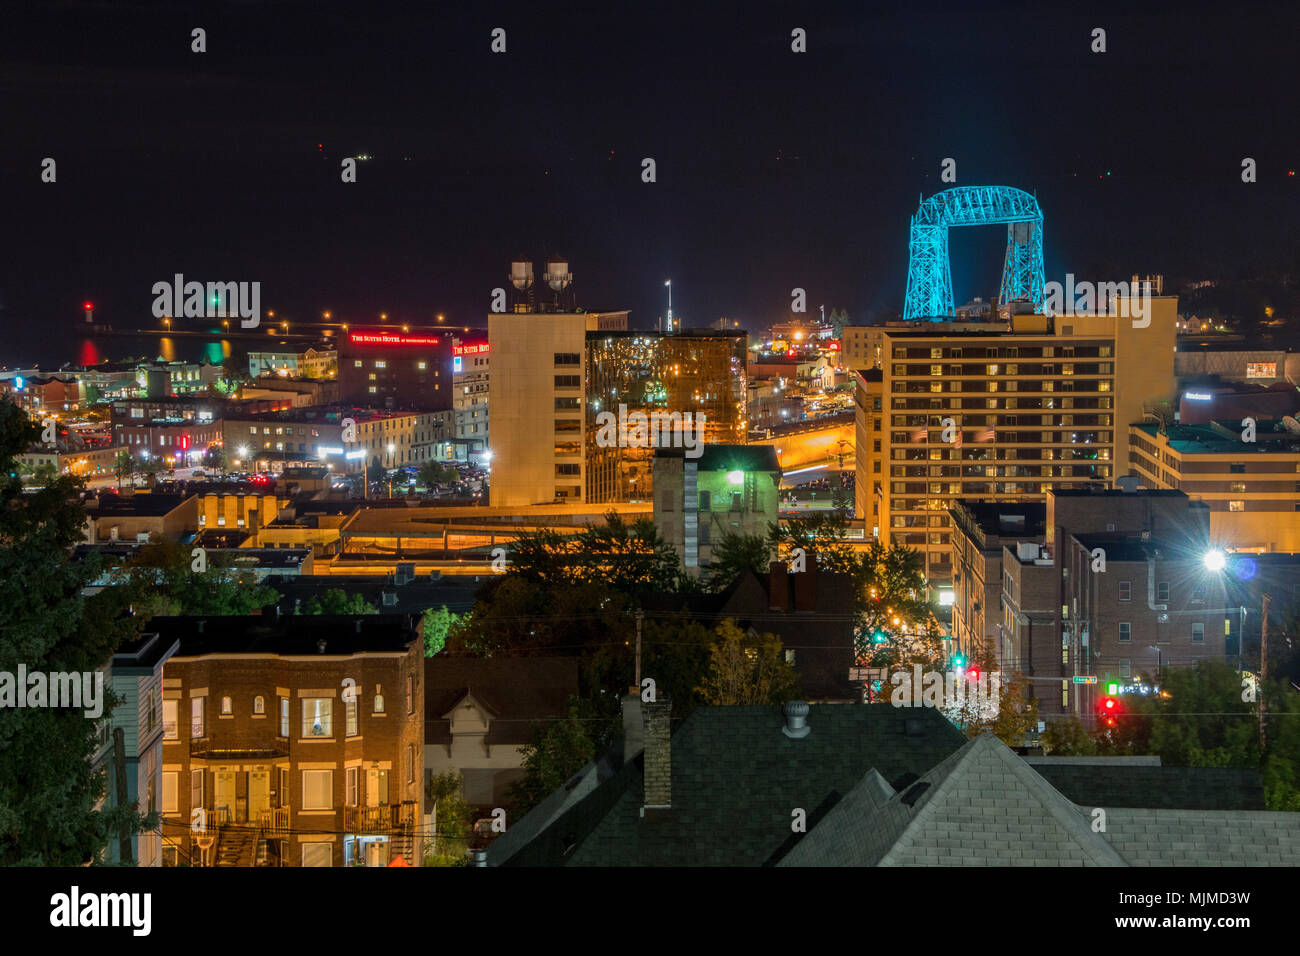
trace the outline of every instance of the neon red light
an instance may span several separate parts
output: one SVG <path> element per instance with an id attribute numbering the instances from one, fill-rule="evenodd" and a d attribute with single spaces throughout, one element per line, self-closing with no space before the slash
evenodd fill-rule
<path id="1" fill-rule="evenodd" d="M 440 338 L 431 336 L 410 336 L 398 334 L 382 333 L 351 332 L 348 340 L 353 344 L 368 344 L 401 345 L 405 346 L 418 345 L 436 346 L 440 344 Z"/>
<path id="2" fill-rule="evenodd" d="M 454 345 L 452 348 L 452 355 L 466 355 L 485 354 L 489 352 L 489 346 L 486 342 L 481 344 L 461 345 Z"/>

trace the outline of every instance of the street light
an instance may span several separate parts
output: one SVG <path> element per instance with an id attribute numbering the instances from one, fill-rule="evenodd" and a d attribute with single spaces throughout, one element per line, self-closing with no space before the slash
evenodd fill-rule
<path id="1" fill-rule="evenodd" d="M 1218 572 L 1223 570 L 1226 565 L 1226 555 L 1222 550 L 1216 549 L 1212 549 L 1203 556 L 1203 561 L 1206 568 L 1212 572 Z"/>

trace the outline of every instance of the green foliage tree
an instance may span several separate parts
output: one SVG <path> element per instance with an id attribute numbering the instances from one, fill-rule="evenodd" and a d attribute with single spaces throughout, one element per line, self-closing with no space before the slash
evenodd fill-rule
<path id="1" fill-rule="evenodd" d="M 451 770 L 430 778 L 426 785 L 426 804 L 434 808 L 434 837 L 424 848 L 424 865 L 430 867 L 467 866 L 470 835 L 472 827 L 472 811 L 463 797 L 463 776 L 457 771 Z"/>
<path id="2" fill-rule="evenodd" d="M 111 581 L 130 590 L 135 611 L 145 616 L 184 614 L 194 616 L 248 615 L 276 602 L 281 595 L 272 588 L 259 582 L 252 571 L 234 569 L 232 559 L 227 556 L 210 555 L 205 558 L 206 570 L 196 570 L 192 548 L 167 539 L 157 539 L 141 547 L 128 563 L 114 570 Z"/>
<path id="3" fill-rule="evenodd" d="M 342 589 L 332 588 L 326 590 L 319 596 L 313 596 L 305 603 L 302 614 L 310 615 L 358 615 L 379 614 L 378 609 L 360 594 L 349 594 Z"/>
<path id="4" fill-rule="evenodd" d="M 418 476 L 420 483 L 425 487 L 430 489 L 437 485 L 458 481 L 460 477 L 459 472 L 452 466 L 436 461 L 428 461 L 421 466 Z"/>
<path id="5" fill-rule="evenodd" d="M 138 635 L 140 621 L 126 613 L 122 595 L 102 593 L 86 598 L 83 589 L 100 573 L 97 561 L 74 562 L 71 549 L 82 537 L 84 515 L 75 498 L 82 482 L 68 477 L 56 478 L 32 494 L 24 494 L 17 476 L 17 457 L 39 438 L 40 428 L 10 402 L 0 402 L 0 477 L 0 517 L 0 598 L 7 611 L 0 633 L 0 671 L 14 674 L 21 663 L 30 672 L 90 672 L 101 666 L 122 640 Z M 105 774 L 92 768 L 91 758 L 97 747 L 96 725 L 82 709 L 0 706 L 0 865 L 79 866 L 97 859 L 109 840 L 156 825 L 156 819 L 141 815 L 134 804 L 108 809 L 95 809 L 106 790 Z M 104 720 L 110 715 L 112 702 L 106 702 Z"/>
<path id="6" fill-rule="evenodd" d="M 130 452 L 124 449 L 117 454 L 114 459 L 114 474 L 120 489 L 124 479 L 133 478 L 136 470 L 135 465 L 135 461 Z"/>
<path id="7" fill-rule="evenodd" d="M 434 657 L 446 647 L 448 636 L 454 626 L 458 625 L 462 619 L 462 615 L 450 612 L 445 605 L 437 609 L 429 608 L 424 611 L 422 617 L 422 628 L 425 646 L 425 657 Z"/>
<path id="8" fill-rule="evenodd" d="M 507 794 L 513 802 L 515 819 L 520 818 L 558 788 L 596 756 L 596 746 L 584 717 L 590 707 L 578 698 L 570 698 L 568 716 L 544 726 L 540 725 L 534 729 L 532 740 L 522 748 L 524 776 L 511 786 Z"/>
<path id="9" fill-rule="evenodd" d="M 785 659 L 781 642 L 774 634 L 747 635 L 732 619 L 726 619 L 715 630 L 715 641 L 710 650 L 710 662 L 700 693 L 708 704 L 720 706 L 778 704 L 790 699 L 798 685 L 798 673 Z"/>
<path id="10" fill-rule="evenodd" d="M 708 585 L 712 590 L 721 591 L 731 586 L 744 571 L 749 570 L 762 577 L 768 576 L 773 548 L 771 542 L 761 535 L 744 535 L 726 531 L 714 545 L 709 569 Z"/>

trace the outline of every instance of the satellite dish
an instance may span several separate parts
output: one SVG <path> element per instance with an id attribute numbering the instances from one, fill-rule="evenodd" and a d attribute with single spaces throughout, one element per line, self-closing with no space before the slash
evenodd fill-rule
<path id="1" fill-rule="evenodd" d="M 1300 422 L 1293 416 L 1287 415 L 1282 417 L 1281 421 L 1287 432 L 1293 435 L 1300 435 Z"/>

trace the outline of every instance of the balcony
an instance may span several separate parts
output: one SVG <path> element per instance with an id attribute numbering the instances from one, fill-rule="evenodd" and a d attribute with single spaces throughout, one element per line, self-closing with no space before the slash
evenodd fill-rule
<path id="1" fill-rule="evenodd" d="M 416 806 L 414 801 L 407 801 L 397 804 L 383 804 L 372 807 L 344 807 L 344 830 L 349 833 L 384 833 L 412 828 L 415 824 Z"/>
<path id="2" fill-rule="evenodd" d="M 190 737 L 189 750 L 192 759 L 263 759 L 287 757 L 289 753 L 289 743 L 288 738 L 278 736 L 256 741 L 244 741 L 242 746 L 231 746 L 229 741 L 225 741 L 212 734 L 198 737 Z"/>

